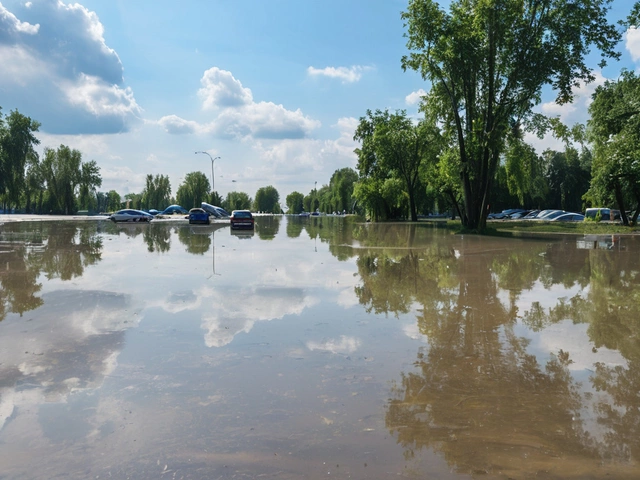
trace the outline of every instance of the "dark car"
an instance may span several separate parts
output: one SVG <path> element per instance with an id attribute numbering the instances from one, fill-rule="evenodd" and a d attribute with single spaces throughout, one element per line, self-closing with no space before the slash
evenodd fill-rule
<path id="1" fill-rule="evenodd" d="M 161 212 L 162 215 L 169 215 L 178 214 L 185 215 L 189 213 L 185 208 L 180 206 L 181 205 L 171 205 Z"/>
<path id="2" fill-rule="evenodd" d="M 209 214 L 201 208 L 192 208 L 189 212 L 189 224 L 210 224 Z"/>
<path id="3" fill-rule="evenodd" d="M 231 229 L 241 229 L 239 228 L 254 229 L 254 218 L 249 210 L 235 210 L 231 213 L 230 220 Z"/>

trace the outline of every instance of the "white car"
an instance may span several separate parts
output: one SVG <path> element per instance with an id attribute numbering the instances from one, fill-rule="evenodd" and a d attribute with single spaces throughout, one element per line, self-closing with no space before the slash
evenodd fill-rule
<path id="1" fill-rule="evenodd" d="M 108 217 L 111 221 L 116 222 L 150 222 L 154 217 L 150 214 L 146 212 L 140 210 L 130 209 L 124 209 L 114 213 Z"/>
<path id="2" fill-rule="evenodd" d="M 584 221 L 585 217 L 584 215 L 577 213 L 567 213 L 560 215 L 550 220 L 550 221 L 557 222 L 580 222 Z"/>

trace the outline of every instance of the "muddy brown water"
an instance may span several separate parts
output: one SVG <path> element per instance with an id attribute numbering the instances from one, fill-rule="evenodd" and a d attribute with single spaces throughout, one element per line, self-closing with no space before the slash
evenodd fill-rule
<path id="1" fill-rule="evenodd" d="M 186 224 L 116 225 L 103 221 L 14 222 L 0 225 L 0 479 L 107 478 L 155 479 L 262 478 L 301 479 L 624 478 L 640 478 L 640 239 L 634 237 L 569 236 L 505 239 L 455 235 L 426 224 L 367 225 L 340 218 L 298 218 L 258 217 L 255 232 L 230 232 L 228 225 L 190 226 Z"/>

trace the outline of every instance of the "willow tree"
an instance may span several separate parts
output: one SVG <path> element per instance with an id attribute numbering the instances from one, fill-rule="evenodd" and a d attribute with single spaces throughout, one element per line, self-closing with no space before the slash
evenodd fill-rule
<path id="1" fill-rule="evenodd" d="M 532 114 L 533 107 L 540 103 L 543 87 L 550 86 L 557 93 L 556 102 L 562 104 L 572 102 L 572 88 L 579 84 L 594 81 L 593 72 L 586 59 L 593 46 L 600 50 L 603 67 L 606 59 L 619 57 L 614 48 L 620 39 L 620 32 L 606 18 L 612 0 L 587 0 L 579 2 L 563 0 L 452 0 L 447 13 L 435 0 L 410 0 L 407 11 L 403 12 L 409 54 L 402 58 L 402 68 L 418 71 L 431 85 L 431 96 L 439 101 L 441 121 L 454 127 L 452 141 L 459 153 L 460 178 L 464 195 L 464 225 L 471 229 L 484 230 L 494 177 L 509 133 L 520 128 Z"/>
<path id="2" fill-rule="evenodd" d="M 401 183 L 409 201 L 409 213 L 412 221 L 417 221 L 416 197 L 422 184 L 420 174 L 428 162 L 435 163 L 440 151 L 440 143 L 439 132 L 435 124 L 427 120 L 414 124 L 404 111 L 394 112 L 378 110 L 374 112 L 368 111 L 366 117 L 361 117 L 353 139 L 361 142 L 361 147 L 355 150 L 358 157 L 358 169 L 360 178 L 364 180 L 371 179 L 383 182 L 388 179 L 397 179 Z"/>

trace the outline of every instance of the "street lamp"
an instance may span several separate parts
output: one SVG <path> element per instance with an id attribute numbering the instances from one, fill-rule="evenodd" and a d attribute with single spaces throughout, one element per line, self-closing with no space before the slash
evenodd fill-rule
<path id="1" fill-rule="evenodd" d="M 212 176 L 211 174 L 212 180 L 212 192 L 215 191 L 214 184 L 214 160 L 222 158 L 218 156 L 214 158 L 207 152 L 203 151 L 196 151 L 195 154 L 204 154 L 208 155 L 211 160 L 211 170 Z"/>

